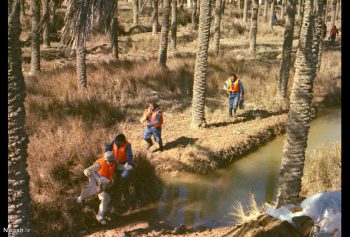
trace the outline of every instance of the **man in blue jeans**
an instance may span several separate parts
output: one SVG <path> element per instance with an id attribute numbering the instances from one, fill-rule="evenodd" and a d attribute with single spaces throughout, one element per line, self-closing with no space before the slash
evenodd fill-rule
<path id="1" fill-rule="evenodd" d="M 151 137 L 153 135 L 155 140 L 159 145 L 159 151 L 163 151 L 163 145 L 161 135 L 161 127 L 163 123 L 163 115 L 161 110 L 159 106 L 155 103 L 150 103 L 148 109 L 145 110 L 144 115 L 144 120 L 147 122 L 145 131 L 144 132 L 144 138 L 147 143 L 147 149 L 149 149 L 153 144 Z"/>
<path id="2" fill-rule="evenodd" d="M 242 83 L 238 78 L 238 76 L 234 73 L 231 74 L 231 75 L 225 83 L 223 89 L 226 90 L 227 93 L 229 97 L 228 103 L 229 111 L 229 116 L 231 117 L 233 116 L 236 117 L 236 112 L 238 105 L 238 103 L 241 99 L 243 102 L 244 98 L 244 88 Z M 232 112 L 232 111 L 234 112 L 232 116 Z"/>

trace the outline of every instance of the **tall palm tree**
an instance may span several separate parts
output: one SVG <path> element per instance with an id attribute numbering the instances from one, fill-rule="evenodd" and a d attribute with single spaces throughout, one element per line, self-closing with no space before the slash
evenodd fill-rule
<path id="1" fill-rule="evenodd" d="M 21 46 L 19 37 L 21 32 L 20 23 L 20 0 L 8 1 L 10 11 L 8 13 L 8 228 L 13 230 L 21 228 L 25 230 L 30 229 L 31 221 L 31 200 L 29 192 L 29 176 L 27 170 L 27 154 L 28 138 L 25 129 L 25 108 L 24 104 L 25 96 L 25 85 L 22 71 L 21 50 Z M 29 236 L 30 232 L 27 232 L 20 236 Z"/>
<path id="2" fill-rule="evenodd" d="M 191 8 L 192 12 L 191 16 L 192 22 L 192 28 L 193 30 L 197 29 L 197 23 L 196 19 L 197 13 L 197 0 L 192 0 L 191 3 Z"/>
<path id="3" fill-rule="evenodd" d="M 336 10 L 337 0 L 332 0 L 332 8 L 331 23 L 331 29 L 335 24 L 336 14 Z"/>
<path id="4" fill-rule="evenodd" d="M 31 38 L 31 74 L 36 75 L 39 71 L 40 73 L 40 28 L 39 24 L 40 22 L 40 0 L 31 0 L 32 25 Z"/>
<path id="5" fill-rule="evenodd" d="M 152 34 L 157 34 L 158 30 L 159 23 L 158 20 L 158 0 L 153 0 L 153 4 L 152 19 Z"/>
<path id="6" fill-rule="evenodd" d="M 285 99 L 286 97 L 287 88 L 289 76 L 289 73 L 291 65 L 291 58 L 293 39 L 295 20 L 296 4 L 296 0 L 286 0 L 287 8 L 287 12 L 285 24 L 284 34 L 284 38 L 282 50 L 282 57 L 280 67 L 279 77 L 277 87 L 276 97 L 279 99 Z"/>
<path id="7" fill-rule="evenodd" d="M 271 5 L 271 11 L 269 12 L 271 12 L 269 24 L 270 24 L 270 29 L 273 30 L 273 23 L 272 18 L 275 13 L 275 0 L 272 0 Z"/>
<path id="8" fill-rule="evenodd" d="M 170 0 L 163 0 L 163 15 L 161 32 L 160 47 L 159 55 L 159 59 L 158 61 L 160 66 L 165 67 L 166 65 L 167 54 L 168 42 L 169 25 L 170 5 Z"/>
<path id="9" fill-rule="evenodd" d="M 311 118 L 311 105 L 312 99 L 313 83 L 315 76 L 315 64 L 312 50 L 313 40 L 313 29 L 312 0 L 305 0 L 304 10 L 301 29 L 300 37 L 295 65 L 296 70 L 295 72 L 290 100 L 290 108 L 288 116 L 287 130 L 286 137 L 284 141 L 283 154 L 282 161 L 279 173 L 279 182 L 277 198 L 277 206 L 299 202 L 299 194 L 301 190 L 301 179 L 303 174 L 305 155 L 305 150 L 307 146 L 307 141 Z"/>
<path id="10" fill-rule="evenodd" d="M 87 87 L 86 68 L 86 42 L 90 32 L 94 28 L 101 30 L 105 30 L 110 28 L 111 20 L 114 14 L 114 0 L 107 0 L 103 1 L 97 0 L 67 0 L 66 3 L 67 7 L 65 15 L 65 24 L 62 31 L 61 39 L 61 43 L 70 46 L 76 50 L 76 67 L 78 83 L 78 87 L 81 89 Z"/>
<path id="11" fill-rule="evenodd" d="M 250 35 L 250 54 L 254 57 L 255 57 L 256 49 L 256 45 L 257 27 L 257 22 L 259 6 L 259 0 L 253 0 L 252 13 L 251 18 Z"/>
<path id="12" fill-rule="evenodd" d="M 21 16 L 23 19 L 26 15 L 25 8 L 25 0 L 21 0 Z"/>
<path id="13" fill-rule="evenodd" d="M 199 20 L 199 26 L 197 46 L 197 51 L 195 64 L 194 77 L 193 91 L 192 108 L 192 118 L 191 127 L 196 128 L 205 127 L 206 125 L 204 110 L 205 106 L 205 90 L 206 83 L 208 64 L 208 51 L 210 31 L 211 13 L 211 0 L 201 0 L 201 10 Z"/>
<path id="14" fill-rule="evenodd" d="M 340 4 L 341 6 L 341 1 L 339 0 L 337 2 L 336 9 L 337 7 L 336 12 L 336 20 L 340 19 L 339 18 L 339 11 L 341 8 Z"/>
<path id="15" fill-rule="evenodd" d="M 175 53 L 176 49 L 177 25 L 177 0 L 172 0 L 171 13 L 171 47 L 174 53 Z"/>
<path id="16" fill-rule="evenodd" d="M 303 10 L 304 0 L 298 0 L 298 5 L 297 18 L 299 21 L 302 17 L 302 14 Z"/>
<path id="17" fill-rule="evenodd" d="M 111 43 L 112 55 L 114 59 L 114 60 L 118 61 L 119 60 L 118 49 L 118 33 L 119 35 L 118 28 L 118 0 L 115 0 L 114 3 L 113 7 L 114 9 L 112 10 L 113 14 L 111 21 L 111 27 L 110 31 Z"/>
<path id="18" fill-rule="evenodd" d="M 285 15 L 285 10 L 286 0 L 282 0 L 281 5 L 280 18 L 283 19 Z"/>
<path id="19" fill-rule="evenodd" d="M 184 0 L 179 0 L 179 9 L 182 10 L 183 10 Z"/>
<path id="20" fill-rule="evenodd" d="M 267 22 L 268 20 L 268 2 L 270 1 L 266 0 L 265 0 L 264 11 L 264 21 Z"/>
<path id="21" fill-rule="evenodd" d="M 315 55 L 316 67 L 316 73 L 318 73 L 319 72 L 321 63 L 323 46 L 323 25 L 325 21 L 325 8 L 326 0 L 317 0 L 316 2 L 317 6 L 317 10 L 315 20 L 315 29 L 314 33 L 315 35 L 314 40 L 314 44 L 313 46 Z"/>
<path id="22" fill-rule="evenodd" d="M 243 15 L 243 21 L 246 22 L 247 22 L 248 14 L 248 0 L 244 0 L 244 4 Z"/>
<path id="23" fill-rule="evenodd" d="M 49 17 L 48 17 L 44 25 L 43 40 L 44 44 L 46 47 L 50 47 L 51 46 L 50 43 L 50 22 Z M 43 5 L 43 15 L 47 14 L 50 15 L 49 0 L 44 0 Z"/>
<path id="24" fill-rule="evenodd" d="M 138 13 L 139 9 L 138 0 L 132 0 L 133 12 L 133 24 L 134 26 L 138 25 L 139 21 L 139 17 Z"/>
<path id="25" fill-rule="evenodd" d="M 220 55 L 219 54 L 220 42 L 220 35 L 221 17 L 221 12 L 222 0 L 216 0 L 215 13 L 214 31 L 213 40 L 214 38 L 214 51 L 216 56 Z"/>

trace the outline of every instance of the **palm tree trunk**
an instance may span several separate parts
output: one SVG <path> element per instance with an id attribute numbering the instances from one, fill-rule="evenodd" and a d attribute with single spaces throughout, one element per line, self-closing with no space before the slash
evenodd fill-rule
<path id="1" fill-rule="evenodd" d="M 83 39 L 79 41 L 78 41 L 77 45 L 76 54 L 76 69 L 78 84 L 79 89 L 83 89 L 87 87 L 86 65 L 86 49 L 85 40 Z"/>
<path id="2" fill-rule="evenodd" d="M 50 47 L 50 22 L 49 17 L 48 17 L 45 24 L 44 23 L 43 40 L 44 44 L 46 47 Z M 43 15 L 50 14 L 49 9 L 49 0 L 44 0 L 43 7 Z"/>
<path id="3" fill-rule="evenodd" d="M 31 3 L 32 21 L 31 52 L 31 74 L 35 75 L 36 74 L 41 71 L 40 70 L 40 31 L 39 27 L 40 17 L 40 0 L 32 0 Z"/>
<path id="4" fill-rule="evenodd" d="M 268 0 L 265 0 L 264 13 L 264 21 L 267 22 L 268 20 Z"/>
<path id="5" fill-rule="evenodd" d="M 139 24 L 138 8 L 138 0 L 133 0 L 133 24 L 135 26 Z"/>
<path id="6" fill-rule="evenodd" d="M 295 20 L 296 4 L 296 0 L 288 0 L 286 1 L 287 7 L 287 12 L 285 26 L 284 34 L 284 38 L 282 50 L 282 58 L 280 68 L 279 78 L 277 88 L 277 92 L 276 97 L 280 99 L 285 99 L 286 97 L 287 87 L 288 85 L 289 73 L 291 65 L 291 56 L 293 40 L 294 28 Z"/>
<path id="7" fill-rule="evenodd" d="M 21 46 L 19 38 L 21 32 L 20 23 L 20 0 L 14 0 L 9 5 L 11 8 L 8 14 L 8 228 L 12 230 L 18 230 L 21 228 L 25 230 L 30 229 L 31 221 L 31 200 L 29 192 L 29 176 L 27 170 L 27 155 L 28 138 L 25 129 L 25 110 L 24 101 L 26 96 L 24 79 L 22 73 Z M 30 236 L 30 232 L 23 232 L 19 236 Z"/>
<path id="8" fill-rule="evenodd" d="M 340 4 L 341 4 L 340 0 L 337 1 L 336 9 L 337 7 L 336 12 L 336 20 L 340 19 L 339 18 L 339 11 L 341 8 Z"/>
<path id="9" fill-rule="evenodd" d="M 152 34 L 157 34 L 158 30 L 159 23 L 158 20 L 158 0 L 153 0 L 153 4 L 152 19 Z"/>
<path id="10" fill-rule="evenodd" d="M 204 110 L 205 106 L 205 99 L 206 83 L 208 64 L 208 51 L 210 31 L 211 13 L 211 0 L 201 0 L 201 13 L 199 19 L 199 27 L 197 49 L 196 59 L 195 63 L 194 80 L 193 88 L 192 111 L 192 118 L 191 127 L 196 128 L 205 127 L 206 125 Z"/>
<path id="11" fill-rule="evenodd" d="M 138 9 L 141 9 L 142 7 L 142 0 L 138 0 Z"/>
<path id="12" fill-rule="evenodd" d="M 285 16 L 285 10 L 286 0 L 282 0 L 281 9 L 280 15 L 281 13 L 280 17 L 282 20 Z"/>
<path id="13" fill-rule="evenodd" d="M 317 61 L 316 72 L 317 74 L 320 70 L 321 61 L 322 57 L 323 45 L 323 25 L 325 21 L 325 8 L 326 0 L 318 0 L 318 4 L 317 21 L 317 27 L 319 40 L 318 44 L 319 42 L 317 53 Z M 314 47 L 315 49 L 317 46 L 317 41 L 316 44 Z M 315 52 L 316 54 L 316 51 Z"/>
<path id="14" fill-rule="evenodd" d="M 299 196 L 301 189 L 301 179 L 303 174 L 305 155 L 305 150 L 307 146 L 307 141 L 311 118 L 311 103 L 312 99 L 313 83 L 315 76 L 315 68 L 312 50 L 313 40 L 313 17 L 311 13 L 312 9 L 312 0 L 305 0 L 304 12 L 303 17 L 303 21 L 297 53 L 295 67 L 296 69 L 294 77 L 292 91 L 290 99 L 290 108 L 288 116 L 287 131 L 284 143 L 282 161 L 279 173 L 279 183 L 277 199 L 277 203 L 278 207 L 287 204 L 294 204 L 300 201 Z"/>
<path id="15" fill-rule="evenodd" d="M 329 21 L 328 20 L 328 0 L 326 0 L 325 14 L 325 22 Z"/>
<path id="16" fill-rule="evenodd" d="M 220 55 L 219 54 L 220 42 L 220 35 L 221 17 L 221 12 L 222 0 L 216 0 L 215 15 L 214 32 L 213 38 L 214 40 L 214 51 L 216 56 Z"/>
<path id="17" fill-rule="evenodd" d="M 331 24 L 331 30 L 335 24 L 336 14 L 336 10 L 337 0 L 332 0 L 332 9 Z"/>
<path id="18" fill-rule="evenodd" d="M 174 53 L 176 52 L 176 47 L 177 23 L 177 0 L 172 0 L 171 18 L 171 48 Z"/>
<path id="19" fill-rule="evenodd" d="M 237 1 L 237 5 L 239 12 L 240 16 L 242 13 L 241 0 L 239 0 Z"/>
<path id="20" fill-rule="evenodd" d="M 298 6 L 297 19 L 300 20 L 302 16 L 303 7 L 304 1 L 305 0 L 298 0 L 298 4 L 299 2 Z"/>
<path id="21" fill-rule="evenodd" d="M 247 22 L 248 14 L 248 0 L 244 0 L 244 4 L 243 15 L 243 21 L 246 22 Z"/>
<path id="22" fill-rule="evenodd" d="M 253 0 L 252 13 L 251 19 L 250 36 L 250 54 L 254 57 L 255 57 L 256 49 L 256 45 L 257 27 L 257 20 L 259 7 L 259 3 L 258 0 Z"/>
<path id="23" fill-rule="evenodd" d="M 183 10 L 184 0 L 179 0 L 179 9 L 182 10 Z"/>
<path id="24" fill-rule="evenodd" d="M 275 2 L 276 1 L 272 0 L 271 5 L 271 9 L 270 22 L 269 20 L 270 25 L 270 29 L 273 30 L 273 23 L 272 19 L 275 12 Z"/>
<path id="25" fill-rule="evenodd" d="M 197 0 L 197 5 L 196 3 L 197 6 L 196 19 L 199 19 L 200 11 L 200 0 Z"/>
<path id="26" fill-rule="evenodd" d="M 111 25 L 111 29 L 110 31 L 112 55 L 114 59 L 114 60 L 118 61 L 119 60 L 118 49 L 118 33 L 119 35 L 118 28 L 118 0 L 115 0 L 114 5 L 114 11 L 113 9 L 114 14 L 112 16 Z"/>
<path id="27" fill-rule="evenodd" d="M 21 0 L 21 16 L 23 19 L 26 15 L 25 8 L 25 0 Z"/>
<path id="28" fill-rule="evenodd" d="M 192 29 L 195 30 L 197 29 L 196 19 L 197 5 L 197 0 L 192 0 L 191 3 L 192 15 L 191 13 L 192 25 Z"/>
<path id="29" fill-rule="evenodd" d="M 226 5 L 226 0 L 222 0 L 222 6 L 221 11 L 221 15 L 224 15 L 224 13 Z"/>
<path id="30" fill-rule="evenodd" d="M 170 0 L 164 0 L 163 3 L 163 18 L 161 32 L 160 48 L 159 55 L 159 65 L 163 67 L 167 66 L 166 65 L 167 53 L 168 41 L 169 25 L 170 5 Z"/>

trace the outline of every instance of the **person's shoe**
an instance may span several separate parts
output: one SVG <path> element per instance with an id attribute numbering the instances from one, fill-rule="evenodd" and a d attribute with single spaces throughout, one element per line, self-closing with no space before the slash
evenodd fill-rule
<path id="1" fill-rule="evenodd" d="M 159 144 L 159 149 L 157 150 L 162 151 L 164 150 L 163 143 L 161 141 Z"/>
<path id="2" fill-rule="evenodd" d="M 84 203 L 83 202 L 83 200 L 80 195 L 77 199 L 77 203 L 80 204 Z"/>
<path id="3" fill-rule="evenodd" d="M 146 149 L 149 150 L 150 148 L 153 144 L 152 140 L 150 139 L 145 141 L 147 142 Z"/>
<path id="4" fill-rule="evenodd" d="M 107 224 L 106 220 L 102 217 L 101 217 L 98 215 L 96 215 L 96 217 L 97 221 L 103 225 L 106 225 Z"/>

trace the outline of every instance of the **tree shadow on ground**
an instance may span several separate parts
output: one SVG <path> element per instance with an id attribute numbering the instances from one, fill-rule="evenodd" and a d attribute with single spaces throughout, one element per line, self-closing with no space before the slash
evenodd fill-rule
<path id="1" fill-rule="evenodd" d="M 183 148 L 189 145 L 191 145 L 195 144 L 198 139 L 199 138 L 191 138 L 183 136 L 180 137 L 173 141 L 169 142 L 164 145 L 164 150 L 167 150 L 178 147 L 183 147 Z"/>
<path id="2" fill-rule="evenodd" d="M 241 114 L 237 116 L 237 118 L 233 121 L 227 121 L 209 124 L 208 127 L 208 128 L 213 127 L 219 127 L 226 126 L 237 123 L 244 122 L 256 119 L 266 118 L 268 117 L 280 115 L 287 112 L 288 110 L 275 111 L 273 112 L 266 110 L 261 109 L 257 109 L 255 110 L 248 110 Z"/>

